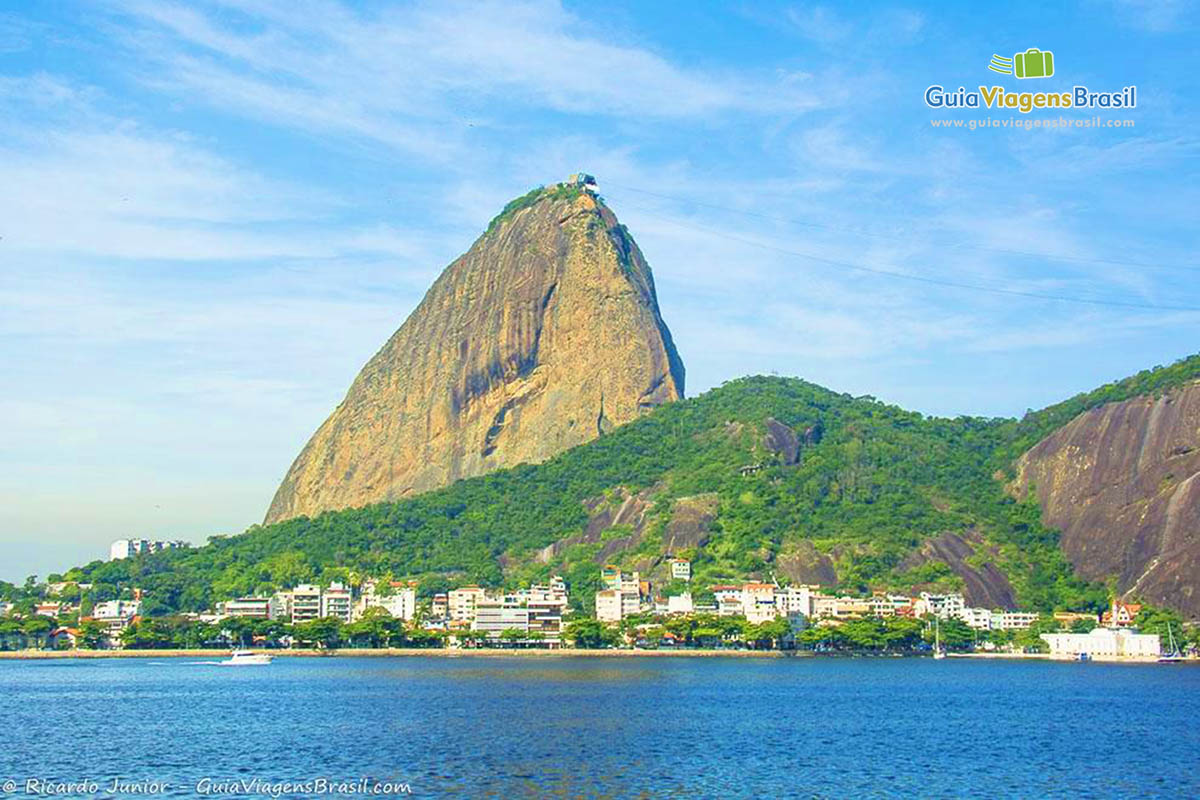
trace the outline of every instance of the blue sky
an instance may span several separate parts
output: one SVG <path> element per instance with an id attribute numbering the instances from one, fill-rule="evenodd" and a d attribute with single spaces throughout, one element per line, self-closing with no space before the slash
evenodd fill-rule
<path id="1" fill-rule="evenodd" d="M 260 519 L 292 458 L 342 396 L 358 369 L 402 322 L 442 267 L 467 248 L 507 199 L 580 169 L 594 173 L 608 202 L 635 235 L 655 271 L 662 309 L 687 366 L 689 395 L 750 372 L 792 375 L 933 414 L 1013 415 L 1200 349 L 1197 241 L 1197 8 L 1179 3 L 813 5 L 801 3 L 376 3 L 228 2 L 35 3 L 0 6 L 0 410 L 0 578 L 18 580 L 103 556 L 111 539 L 127 536 L 194 539 L 241 530 Z M 1020 117 L 1013 111 L 934 112 L 922 101 L 926 86 L 999 85 L 1014 91 L 1138 88 L 1138 108 L 1099 116 L 1135 120 L 1133 128 L 934 130 L 931 119 Z M 988 60 L 1032 47 L 1054 51 L 1056 76 L 1023 82 L 986 71 Z"/>

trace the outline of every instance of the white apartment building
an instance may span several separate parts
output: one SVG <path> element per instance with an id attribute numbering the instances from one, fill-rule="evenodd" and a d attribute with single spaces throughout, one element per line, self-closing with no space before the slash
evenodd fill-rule
<path id="1" fill-rule="evenodd" d="M 670 596 L 667 598 L 666 613 L 670 615 L 679 614 L 690 614 L 694 612 L 694 608 L 692 596 L 690 592 L 675 596 Z"/>
<path id="2" fill-rule="evenodd" d="M 102 622 L 108 622 L 118 620 L 130 620 L 140 612 L 140 601 L 113 600 L 96 603 L 93 608 L 91 616 L 96 620 Z"/>
<path id="3" fill-rule="evenodd" d="M 335 582 L 321 592 L 320 613 L 321 617 L 335 617 L 347 623 L 351 620 L 353 608 L 352 591 L 341 583 Z"/>
<path id="4" fill-rule="evenodd" d="M 620 622 L 623 617 L 624 602 L 622 592 L 612 589 L 606 589 L 596 593 L 595 598 L 595 610 L 597 619 L 603 622 Z"/>
<path id="5" fill-rule="evenodd" d="M 504 630 L 515 629 L 525 633 L 530 632 L 530 609 L 516 600 L 513 596 L 493 600 L 487 599 L 478 601 L 473 608 L 474 614 L 471 623 L 471 630 L 487 632 L 490 637 L 498 637 Z"/>
<path id="6" fill-rule="evenodd" d="M 871 599 L 842 596 L 835 596 L 820 594 L 814 594 L 812 600 L 813 612 L 812 617 L 820 619 L 845 619 L 868 616 L 872 614 Z"/>
<path id="7" fill-rule="evenodd" d="M 690 581 L 691 575 L 691 565 L 689 560 L 676 558 L 671 560 L 671 574 L 673 579 Z"/>
<path id="8" fill-rule="evenodd" d="M 259 597 L 244 597 L 218 603 L 216 610 L 219 615 L 225 617 L 242 617 L 264 619 L 276 619 L 282 616 L 280 601 L 274 596 L 269 598 Z"/>
<path id="9" fill-rule="evenodd" d="M 416 611 L 416 588 L 414 583 L 392 582 L 388 586 L 389 592 L 385 595 L 380 593 L 378 583 L 372 579 L 364 582 L 360 601 L 355 605 L 354 618 L 359 619 L 369 608 L 382 608 L 393 617 L 407 621 L 412 620 Z"/>
<path id="10" fill-rule="evenodd" d="M 799 585 L 775 589 L 775 600 L 779 615 L 788 616 L 798 614 L 807 618 L 813 616 L 813 597 L 816 592 L 817 587 L 806 585 Z"/>
<path id="11" fill-rule="evenodd" d="M 992 612 L 991 628 L 999 630 L 1020 630 L 1028 628 L 1039 619 L 1039 614 L 1031 612 Z"/>
<path id="12" fill-rule="evenodd" d="M 1075 659 L 1083 655 L 1097 659 L 1157 659 L 1161 654 L 1161 643 L 1158 634 L 1141 634 L 1127 628 L 1112 628 L 1098 627 L 1087 633 L 1042 633 L 1041 638 L 1049 644 L 1051 658 Z"/>
<path id="13" fill-rule="evenodd" d="M 960 613 L 959 618 L 967 625 L 973 629 L 978 630 L 991 630 L 993 626 L 993 612 L 989 609 L 970 607 L 965 607 Z"/>
<path id="14" fill-rule="evenodd" d="M 469 622 L 474 618 L 476 604 L 485 598 L 486 594 L 485 590 L 478 586 L 467 586 L 450 591 L 448 595 L 448 607 L 449 619 L 453 622 Z"/>
<path id="15" fill-rule="evenodd" d="M 749 622 L 757 624 L 772 620 L 779 614 L 775 601 L 775 594 L 774 585 L 763 583 L 745 583 L 742 588 L 742 613 Z"/>
<path id="16" fill-rule="evenodd" d="M 933 594 L 926 592 L 921 592 L 919 598 L 913 603 L 914 615 L 920 617 L 929 614 L 942 619 L 959 618 L 965 606 L 963 595 L 959 593 Z"/>
<path id="17" fill-rule="evenodd" d="M 287 605 L 290 610 L 290 617 L 293 624 L 319 618 L 322 614 L 321 590 L 317 586 L 306 584 L 297 586 L 288 593 Z"/>
<path id="18" fill-rule="evenodd" d="M 893 616 L 911 611 L 913 604 L 912 599 L 906 595 L 901 595 L 882 593 L 876 593 L 869 599 L 870 611 L 870 616 L 885 617 Z"/>

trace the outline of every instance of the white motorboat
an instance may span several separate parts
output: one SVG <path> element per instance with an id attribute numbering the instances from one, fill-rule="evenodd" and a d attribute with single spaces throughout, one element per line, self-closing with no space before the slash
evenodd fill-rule
<path id="1" fill-rule="evenodd" d="M 263 653 L 256 653 L 246 650 L 238 650 L 232 652 L 231 656 L 227 661 L 218 662 L 223 666 L 254 666 L 270 664 L 272 659 L 270 655 Z"/>

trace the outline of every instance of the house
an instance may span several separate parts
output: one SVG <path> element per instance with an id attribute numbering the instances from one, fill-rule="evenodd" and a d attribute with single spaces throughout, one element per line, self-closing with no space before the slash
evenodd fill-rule
<path id="1" fill-rule="evenodd" d="M 47 638 L 47 644 L 50 649 L 76 649 L 78 645 L 79 630 L 75 628 L 65 627 L 58 627 L 51 631 Z"/>
<path id="2" fill-rule="evenodd" d="M 447 619 L 449 611 L 449 601 L 447 593 L 435 593 L 431 599 L 430 614 L 431 618 L 435 620 L 443 620 Z"/>
<path id="3" fill-rule="evenodd" d="M 113 600 L 96 603 L 92 611 L 92 618 L 103 623 L 114 621 L 128 621 L 138 614 L 140 610 L 140 601 Z"/>
<path id="4" fill-rule="evenodd" d="M 54 602 L 49 603 L 40 603 L 34 606 L 33 611 L 34 615 L 48 617 L 55 620 L 63 611 L 62 603 Z"/>
<path id="5" fill-rule="evenodd" d="M 1114 600 L 1109 610 L 1104 612 L 1101 618 L 1101 625 L 1105 627 L 1129 627 L 1133 626 L 1142 608 L 1142 604 L 1126 603 Z"/>

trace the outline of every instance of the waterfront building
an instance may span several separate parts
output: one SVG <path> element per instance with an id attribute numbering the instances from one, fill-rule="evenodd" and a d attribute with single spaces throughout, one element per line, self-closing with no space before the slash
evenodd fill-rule
<path id="1" fill-rule="evenodd" d="M 732 616 L 741 614 L 742 606 L 742 590 L 740 586 L 724 585 L 711 586 L 719 616 Z"/>
<path id="2" fill-rule="evenodd" d="M 908 616 L 912 614 L 913 604 L 913 599 L 905 595 L 899 595 L 882 592 L 874 592 L 868 601 L 870 609 L 870 616 L 887 617 L 899 615 Z"/>
<path id="3" fill-rule="evenodd" d="M 430 615 L 433 620 L 446 620 L 449 612 L 449 602 L 447 593 L 435 593 L 431 599 L 430 611 Z"/>
<path id="4" fill-rule="evenodd" d="M 485 590 L 479 586 L 471 585 L 450 591 L 448 597 L 449 619 L 454 622 L 470 623 L 474 616 L 476 604 L 486 596 Z"/>
<path id="5" fill-rule="evenodd" d="M 775 601 L 774 585 L 763 583 L 745 583 L 742 588 L 742 614 L 749 622 L 757 624 L 774 619 L 778 613 Z"/>
<path id="6" fill-rule="evenodd" d="M 976 630 L 991 630 L 993 626 L 993 621 L 994 613 L 989 609 L 970 607 L 965 607 L 960 613 L 959 618 L 967 625 Z"/>
<path id="7" fill-rule="evenodd" d="M 1039 614 L 1031 612 L 992 612 L 992 628 L 999 630 L 1022 630 L 1028 628 L 1039 619 Z"/>
<path id="8" fill-rule="evenodd" d="M 794 614 L 799 614 L 807 618 L 813 616 L 812 600 L 815 593 L 817 593 L 818 587 L 807 585 L 796 585 L 783 588 L 775 588 L 775 602 L 779 616 L 790 616 Z"/>
<path id="9" fill-rule="evenodd" d="M 12 603 L 4 602 L 0 602 L 0 616 L 8 616 L 12 611 L 14 607 Z"/>
<path id="10" fill-rule="evenodd" d="M 381 608 L 394 618 L 410 621 L 416 615 L 416 582 L 405 582 L 393 581 L 389 582 L 386 593 L 380 593 L 378 581 L 368 580 L 363 583 L 361 596 L 354 608 L 353 619 L 359 619 L 371 608 Z"/>
<path id="11" fill-rule="evenodd" d="M 335 582 L 321 592 L 320 617 L 333 617 L 348 623 L 351 619 L 353 608 L 352 593 L 350 588 L 339 582 Z"/>
<path id="12" fill-rule="evenodd" d="M 291 590 L 288 605 L 290 609 L 290 617 L 293 624 L 319 618 L 322 614 L 321 591 L 319 587 L 308 584 L 301 584 Z"/>
<path id="13" fill-rule="evenodd" d="M 511 596 L 497 599 L 480 599 L 473 607 L 473 617 L 470 626 L 472 630 L 486 632 L 491 638 L 497 638 L 504 630 L 515 629 L 527 634 L 530 629 L 530 609 Z"/>
<path id="14" fill-rule="evenodd" d="M 915 616 L 932 615 L 941 619 L 959 618 L 965 606 L 963 595 L 959 593 L 934 594 L 927 592 L 921 592 L 918 599 L 913 603 Z"/>
<path id="15" fill-rule="evenodd" d="M 623 617 L 623 604 L 622 593 L 613 589 L 605 589 L 595 594 L 595 611 L 597 619 L 603 622 L 620 622 Z"/>
<path id="16" fill-rule="evenodd" d="M 690 581 L 691 575 L 691 565 L 689 560 L 678 558 L 671 559 L 671 571 L 672 579 Z"/>
<path id="17" fill-rule="evenodd" d="M 218 603 L 216 609 L 218 616 L 223 617 L 241 617 L 261 619 L 277 619 L 284 615 L 277 595 L 270 597 L 244 597 Z"/>
<path id="18" fill-rule="evenodd" d="M 670 615 L 681 614 L 690 614 L 694 612 L 694 608 L 692 600 L 692 596 L 690 592 L 679 595 L 667 597 L 666 613 Z"/>
<path id="19" fill-rule="evenodd" d="M 872 605 L 870 599 L 844 596 L 833 596 L 821 594 L 817 594 L 812 597 L 813 617 L 819 619 L 833 619 L 835 620 L 859 618 L 872 615 Z"/>
<path id="20" fill-rule="evenodd" d="M 1045 633 L 1040 636 L 1049 645 L 1051 658 L 1076 658 L 1083 656 L 1098 659 L 1157 659 L 1161 654 L 1161 644 L 1158 634 L 1143 634 L 1129 628 L 1098 627 L 1087 633 Z"/>

